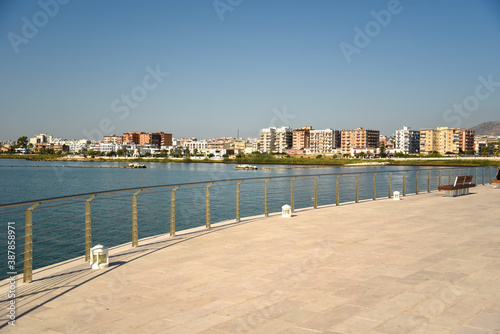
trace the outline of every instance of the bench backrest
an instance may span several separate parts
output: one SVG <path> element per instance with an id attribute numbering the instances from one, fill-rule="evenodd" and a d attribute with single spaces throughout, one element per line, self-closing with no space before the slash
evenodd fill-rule
<path id="1" fill-rule="evenodd" d="M 466 176 L 457 176 L 454 183 L 454 186 L 464 184 L 471 184 L 472 182 L 473 177 L 472 175 L 468 175 Z"/>

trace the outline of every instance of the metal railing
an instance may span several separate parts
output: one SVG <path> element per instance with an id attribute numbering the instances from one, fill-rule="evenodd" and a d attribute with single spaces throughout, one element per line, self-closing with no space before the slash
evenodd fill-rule
<path id="1" fill-rule="evenodd" d="M 290 204 L 293 213 L 298 208 L 316 208 L 326 205 L 337 205 L 341 203 L 392 197 L 393 191 L 398 190 L 403 196 L 435 191 L 439 185 L 451 184 L 454 177 L 462 174 L 475 175 L 474 183 L 483 185 L 491 181 L 494 167 L 467 167 L 463 168 L 424 168 L 417 170 L 392 170 L 385 171 L 263 177 L 165 185 L 97 192 L 18 203 L 0 205 L 0 215 L 5 223 L 20 221 L 24 214 L 24 226 L 16 226 L 16 245 L 24 244 L 24 252 L 16 254 L 16 267 L 8 266 L 0 269 L 2 273 L 16 273 L 22 269 L 24 283 L 32 282 L 34 269 L 81 256 L 83 260 L 89 261 L 91 248 L 95 240 L 113 247 L 131 241 L 131 247 L 138 247 L 140 238 L 169 233 L 173 237 L 177 231 L 205 225 L 209 230 L 213 222 L 232 220 L 240 222 L 241 218 L 263 214 L 268 217 L 271 212 L 279 212 L 283 204 Z M 8 231 L 0 231 L 0 245 L 7 247 Z"/>

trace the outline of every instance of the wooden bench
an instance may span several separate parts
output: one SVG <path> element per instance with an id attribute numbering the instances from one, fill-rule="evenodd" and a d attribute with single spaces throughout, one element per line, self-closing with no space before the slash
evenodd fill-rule
<path id="1" fill-rule="evenodd" d="M 494 185 L 494 188 L 499 189 L 500 189 L 500 180 L 491 180 L 490 183 Z"/>
<path id="2" fill-rule="evenodd" d="M 444 190 L 445 192 L 445 197 L 453 197 L 468 194 L 469 192 L 469 188 L 473 187 L 477 186 L 476 185 L 472 183 L 473 177 L 472 175 L 468 175 L 466 176 L 460 176 L 456 177 L 454 184 L 452 185 L 439 186 L 438 189 L 439 191 Z"/>

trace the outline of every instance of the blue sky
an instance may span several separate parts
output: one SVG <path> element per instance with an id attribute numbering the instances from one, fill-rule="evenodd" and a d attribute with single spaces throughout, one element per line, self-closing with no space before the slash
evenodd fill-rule
<path id="1" fill-rule="evenodd" d="M 0 140 L 15 139 L 22 135 L 32 136 L 37 133 L 48 133 L 65 138 L 97 138 L 102 135 L 132 131 L 161 131 L 173 133 L 174 137 L 192 137 L 205 138 L 230 136 L 255 137 L 263 127 L 280 126 L 346 129 L 362 127 L 380 130 L 389 136 L 404 125 L 414 128 L 445 126 L 470 127 L 485 121 L 500 120 L 500 2 L 493 0 L 463 1 L 415 0 L 387 1 L 267 0 L 98 1 L 52 0 L 30 1 L 5 0 L 0 3 L 1 61 L 0 99 L 1 103 Z M 466 109 L 453 106 L 467 105 Z"/>

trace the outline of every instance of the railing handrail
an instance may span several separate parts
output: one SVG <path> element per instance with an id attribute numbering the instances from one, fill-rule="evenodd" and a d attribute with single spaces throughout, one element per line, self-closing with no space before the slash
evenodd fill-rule
<path id="1" fill-rule="evenodd" d="M 278 179 L 296 177 L 294 178 L 305 177 L 330 176 L 347 175 L 373 174 L 375 171 L 367 171 L 365 172 L 330 173 L 320 174 L 290 175 L 257 177 L 251 178 L 239 178 L 222 180 L 202 181 L 187 183 L 172 184 L 166 185 L 148 186 L 128 188 L 110 190 L 63 196 L 59 197 L 41 199 L 23 202 L 11 203 L 0 205 L 0 209 L 2 209 L 39 203 L 44 203 L 83 197 L 102 195 L 120 192 L 125 192 L 141 190 L 152 189 L 175 187 L 181 187 L 196 185 L 211 183 L 236 182 L 239 181 L 271 179 Z M 444 170 L 462 168 L 481 168 L 494 167 L 492 166 L 477 166 L 451 167 L 425 166 L 419 166 L 422 167 L 430 167 L 424 169 L 435 169 Z M 377 173 L 393 173 L 418 171 L 414 169 L 406 169 L 404 170 L 397 170 L 377 171 Z"/>

